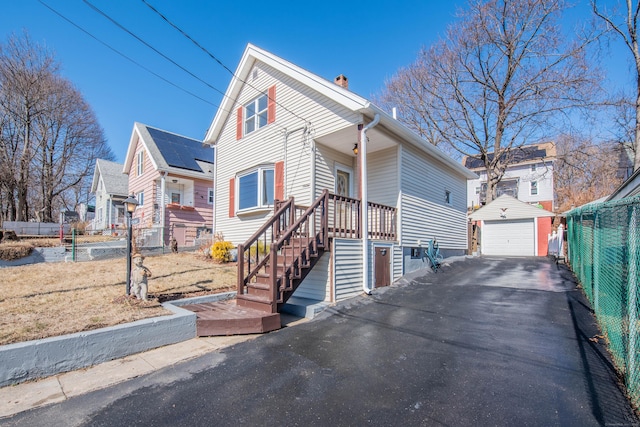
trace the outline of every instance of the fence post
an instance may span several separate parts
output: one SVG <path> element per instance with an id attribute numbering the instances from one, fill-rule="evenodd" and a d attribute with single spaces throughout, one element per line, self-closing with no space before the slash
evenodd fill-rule
<path id="1" fill-rule="evenodd" d="M 628 252 L 629 256 L 628 263 L 629 266 L 627 275 L 629 295 L 628 299 L 629 313 L 629 348 L 627 352 L 627 356 L 628 376 L 627 381 L 630 387 L 635 386 L 630 384 L 632 379 L 635 375 L 636 366 L 637 326 L 637 289 L 639 284 L 638 273 L 639 275 L 638 266 L 640 262 L 640 247 L 638 244 L 639 237 L 637 234 L 639 224 L 638 213 L 638 206 L 631 204 L 630 206 L 629 231 L 627 239 Z"/>
<path id="2" fill-rule="evenodd" d="M 76 231 L 74 227 L 72 230 L 72 261 L 76 262 L 76 242 L 75 235 L 76 237 L 75 231 Z"/>
<path id="3" fill-rule="evenodd" d="M 237 247 L 237 257 L 236 255 L 237 263 L 237 295 L 240 295 L 244 293 L 244 245 L 240 243 Z"/>
<path id="4" fill-rule="evenodd" d="M 596 255 L 601 246 L 600 237 L 601 235 L 599 225 L 600 218 L 599 211 L 595 211 L 593 214 L 592 245 L 591 251 L 592 269 L 592 290 L 594 305 L 594 310 L 597 315 L 599 315 L 599 292 L 600 270 L 600 256 L 596 261 Z"/>

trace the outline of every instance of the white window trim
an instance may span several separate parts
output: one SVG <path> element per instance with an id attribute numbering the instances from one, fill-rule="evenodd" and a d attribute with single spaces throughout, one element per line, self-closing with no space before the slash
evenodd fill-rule
<path id="1" fill-rule="evenodd" d="M 144 191 L 139 191 L 136 197 L 138 201 L 139 205 L 138 206 L 142 207 L 144 204 Z"/>
<path id="2" fill-rule="evenodd" d="M 268 97 L 266 94 L 262 94 L 254 99 L 243 106 L 244 111 L 243 124 L 243 135 L 248 135 L 264 127 L 268 124 Z M 252 117 L 254 124 L 254 129 L 250 131 L 247 131 L 247 123 L 249 119 L 247 112 L 247 107 L 253 104 L 254 108 L 254 114 Z M 263 126 L 259 126 L 260 121 L 259 120 L 261 113 L 267 114 L 267 120 Z M 262 110 L 258 110 L 259 102 L 261 98 L 265 98 L 265 108 Z"/>
<path id="3" fill-rule="evenodd" d="M 344 172 L 349 174 L 349 193 L 348 197 L 354 198 L 354 173 L 353 168 L 337 162 L 335 162 L 334 167 L 334 193 L 337 194 L 337 181 L 338 171 Z"/>
<path id="4" fill-rule="evenodd" d="M 135 176 L 141 176 L 144 172 L 144 151 L 140 151 L 137 153 L 136 160 L 136 169 L 137 175 Z"/>
<path id="5" fill-rule="evenodd" d="M 214 189 L 212 188 L 208 188 L 207 197 L 207 201 L 209 205 L 213 205 L 214 203 Z"/>
<path id="6" fill-rule="evenodd" d="M 235 180 L 235 207 L 236 215 L 269 211 L 273 209 L 273 201 L 266 201 L 262 200 L 262 190 L 264 185 L 263 178 L 265 170 L 272 170 L 274 174 L 274 195 L 275 193 L 275 165 L 263 165 L 237 174 Z M 258 189 L 258 205 L 252 207 L 241 209 L 239 208 L 240 200 L 240 178 L 256 173 L 258 174 L 258 181 L 257 185 Z"/>

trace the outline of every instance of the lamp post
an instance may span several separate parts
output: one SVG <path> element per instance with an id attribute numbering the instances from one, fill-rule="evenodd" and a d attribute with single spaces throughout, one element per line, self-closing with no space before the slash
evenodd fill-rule
<path id="1" fill-rule="evenodd" d="M 132 244 L 132 215 L 136 208 L 139 203 L 132 193 L 128 198 L 123 201 L 123 204 L 127 213 L 128 232 L 127 243 L 127 254 L 126 289 L 126 296 L 130 295 L 131 266 Z"/>

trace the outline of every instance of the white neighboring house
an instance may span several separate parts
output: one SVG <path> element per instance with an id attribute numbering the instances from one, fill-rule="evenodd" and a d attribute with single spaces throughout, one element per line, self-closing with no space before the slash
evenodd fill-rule
<path id="1" fill-rule="evenodd" d="M 426 266 L 422 250 L 429 239 L 437 238 L 445 255 L 463 255 L 467 249 L 466 188 L 468 180 L 477 176 L 411 131 L 401 123 L 366 99 L 349 90 L 346 77 L 341 75 L 331 82 L 253 45 L 248 45 L 229 85 L 223 101 L 205 137 L 205 142 L 215 146 L 216 156 L 214 231 L 235 245 L 242 244 L 274 218 L 274 200 L 294 200 L 298 216 L 304 208 L 315 206 L 323 195 L 329 193 L 329 206 L 321 209 L 329 215 L 329 247 L 323 241 L 310 251 L 320 250 L 320 260 L 296 291 L 294 296 L 323 301 L 337 301 L 376 287 L 387 285 L 405 273 Z M 284 234 L 292 222 L 284 217 L 275 230 L 273 226 L 265 231 L 266 248 L 270 248 L 273 233 Z M 251 279 L 262 276 L 252 270 L 239 280 L 238 298 L 252 286 Z M 240 263 L 254 258 L 255 251 L 239 255 L 239 269 L 245 268 Z M 361 206 L 367 206 L 368 215 L 362 216 Z M 252 303 L 263 297 L 257 290 Z M 282 283 L 286 279 L 279 276 L 273 283 Z M 295 234 L 304 238 L 309 234 L 305 231 Z"/>
<path id="2" fill-rule="evenodd" d="M 556 158 L 556 149 L 553 142 L 544 143 L 524 146 L 514 149 L 509 153 L 514 157 L 508 166 L 503 178 L 498 185 L 497 196 L 508 195 L 529 204 L 539 204 L 548 211 L 554 211 L 554 162 Z M 487 174 L 482 162 L 477 156 L 464 156 L 463 165 L 478 175 L 480 179 L 468 180 L 467 207 L 471 210 L 476 209 L 486 204 Z"/>
<path id="3" fill-rule="evenodd" d="M 127 198 L 128 190 L 128 176 L 122 172 L 123 164 L 97 158 L 91 188 L 91 192 L 95 197 L 95 215 L 90 225 L 90 231 L 100 231 L 109 230 L 123 226 L 125 221 L 123 201 Z"/>

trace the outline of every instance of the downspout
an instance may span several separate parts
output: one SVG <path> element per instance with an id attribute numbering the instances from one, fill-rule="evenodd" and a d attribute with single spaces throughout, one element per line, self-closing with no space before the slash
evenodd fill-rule
<path id="1" fill-rule="evenodd" d="M 310 186 L 310 204 L 316 199 L 316 148 L 315 139 L 311 137 L 311 154 L 310 181 L 311 185 Z"/>
<path id="2" fill-rule="evenodd" d="M 160 201 L 160 211 L 161 233 L 161 237 L 163 252 L 164 254 L 165 242 L 165 210 L 166 212 L 165 201 L 166 182 L 167 171 L 163 171 L 161 177 Z"/>
<path id="3" fill-rule="evenodd" d="M 216 184 L 217 180 L 217 154 L 216 145 L 210 145 L 213 150 L 213 159 L 214 163 L 213 168 L 213 200 L 212 209 L 213 213 L 212 226 L 212 245 L 215 240 L 216 230 L 216 216 L 217 194 Z"/>
<path id="4" fill-rule="evenodd" d="M 372 122 L 366 125 L 361 131 L 360 143 L 361 157 L 360 179 L 362 192 L 361 203 L 361 224 L 363 259 L 362 265 L 363 267 L 363 290 L 367 295 L 371 295 L 371 290 L 368 285 L 369 279 L 368 236 L 368 196 L 367 173 L 367 141 L 366 132 L 378 124 L 380 120 L 380 115 L 376 113 Z"/>

